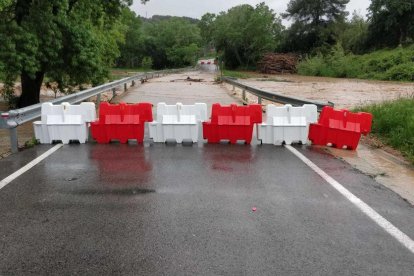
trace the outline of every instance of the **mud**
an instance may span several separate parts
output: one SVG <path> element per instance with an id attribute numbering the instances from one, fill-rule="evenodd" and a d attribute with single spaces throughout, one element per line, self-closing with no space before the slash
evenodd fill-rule
<path id="1" fill-rule="evenodd" d="M 394 191 L 414 206 L 414 169 L 412 165 L 401 159 L 381 149 L 370 147 L 364 144 L 360 144 L 357 151 L 351 151 L 328 148 L 328 151 L 335 156 L 345 161 L 350 164 L 356 169 L 372 177 L 379 183 Z"/>
<path id="2" fill-rule="evenodd" d="M 240 101 L 237 97 L 232 97 L 227 93 L 222 84 L 217 84 L 215 81 L 215 75 L 204 71 L 193 71 L 180 74 L 174 74 L 159 78 L 150 80 L 144 85 L 138 86 L 133 89 L 129 89 L 122 97 L 117 98 L 118 102 L 136 103 L 137 102 L 151 102 L 155 107 L 158 102 L 164 102 L 168 104 L 174 104 L 178 102 L 185 104 L 194 104 L 194 102 L 201 102 L 205 103 L 209 106 L 214 103 L 218 102 L 223 104 L 227 104 Z M 196 82 L 184 81 L 188 78 L 195 79 L 202 79 L 202 82 Z"/>

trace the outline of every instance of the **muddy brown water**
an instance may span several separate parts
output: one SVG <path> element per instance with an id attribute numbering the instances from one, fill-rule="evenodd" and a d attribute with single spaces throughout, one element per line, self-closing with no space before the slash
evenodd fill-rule
<path id="1" fill-rule="evenodd" d="M 414 97 L 414 83 L 389 82 L 381 81 L 358 80 L 354 79 L 342 79 L 319 77 L 312 77 L 293 75 L 280 75 L 262 76 L 258 75 L 258 77 L 244 80 L 240 80 L 245 84 L 265 90 L 278 93 L 289 96 L 312 100 L 333 102 L 337 108 L 351 108 L 363 105 L 391 100 L 403 97 Z M 250 102 L 257 102 L 257 97 L 247 94 Z M 241 90 L 236 88 L 237 95 L 241 95 Z"/>

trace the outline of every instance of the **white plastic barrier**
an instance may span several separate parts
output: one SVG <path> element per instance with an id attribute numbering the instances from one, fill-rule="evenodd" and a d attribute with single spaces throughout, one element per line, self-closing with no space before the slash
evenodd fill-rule
<path id="1" fill-rule="evenodd" d="M 258 139 L 261 139 L 263 144 L 269 144 L 280 145 L 284 142 L 289 145 L 295 142 L 300 142 L 304 144 L 308 142 L 309 125 L 317 121 L 317 105 L 305 105 L 301 107 L 293 107 L 290 105 L 281 106 L 279 107 L 271 104 L 266 107 L 267 121 L 263 123 L 258 126 Z"/>
<path id="2" fill-rule="evenodd" d="M 96 112 L 94 103 L 82 103 L 79 105 L 71 105 L 68 103 L 63 103 L 60 105 L 54 105 L 50 103 L 43 103 L 42 106 L 41 117 L 41 121 L 33 122 L 36 139 L 40 141 L 41 144 L 50 144 L 54 141 L 60 140 L 64 144 L 68 144 L 70 140 L 77 140 L 81 143 L 85 143 L 88 138 L 88 123 L 96 120 Z"/>
<path id="3" fill-rule="evenodd" d="M 150 138 L 152 138 L 154 142 L 165 142 L 168 140 L 173 139 L 178 143 L 182 143 L 183 140 L 190 140 L 195 143 L 199 139 L 201 132 L 201 126 L 202 122 L 207 120 L 207 105 L 204 103 L 197 103 L 193 105 L 183 105 L 182 103 L 178 103 L 175 105 L 168 105 L 164 103 L 159 103 L 157 106 L 157 120 L 153 122 L 149 123 Z"/>

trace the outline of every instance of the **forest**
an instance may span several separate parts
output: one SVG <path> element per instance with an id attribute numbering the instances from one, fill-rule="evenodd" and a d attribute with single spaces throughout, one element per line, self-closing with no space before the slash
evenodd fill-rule
<path id="1" fill-rule="evenodd" d="M 297 68 L 299 74 L 323 76 L 409 81 L 414 81 L 414 4 L 412 0 L 372 0 L 366 15 L 356 13 L 350 14 L 345 10 L 350 0 L 291 0 L 283 13 L 277 13 L 263 2 L 255 6 L 239 5 L 218 14 L 207 13 L 199 19 L 169 16 L 155 16 L 151 18 L 142 18 L 130 9 L 133 0 L 111 0 L 107 1 L 85 0 L 32 1 L 28 0 L 2 0 L 0 6 L 0 80 L 4 85 L 2 92 L 3 98 L 20 107 L 39 102 L 40 87 L 46 80 L 58 83 L 60 91 L 70 93 L 77 86 L 86 84 L 95 85 L 107 81 L 110 69 L 114 67 L 154 69 L 175 68 L 193 65 L 200 57 L 218 57 L 227 69 L 255 70 L 258 62 L 266 52 L 294 53 L 300 56 L 301 61 Z M 13 88 L 17 79 L 22 84 L 22 95 L 16 98 Z"/>

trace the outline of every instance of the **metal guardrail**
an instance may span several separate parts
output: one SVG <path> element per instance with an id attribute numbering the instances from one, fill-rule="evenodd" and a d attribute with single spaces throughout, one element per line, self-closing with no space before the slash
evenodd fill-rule
<path id="1" fill-rule="evenodd" d="M 245 95 L 246 91 L 258 97 L 258 102 L 260 105 L 263 99 L 278 103 L 285 104 L 291 104 L 294 106 L 301 106 L 305 104 L 315 104 L 320 112 L 324 106 L 334 106 L 334 103 L 330 102 L 325 103 L 323 102 L 314 101 L 303 99 L 287 96 L 276 93 L 263 90 L 250 86 L 244 84 L 234 79 L 226 77 L 223 77 L 222 80 L 227 83 L 234 86 L 232 88 L 237 87 L 243 90 L 243 96 L 242 94 L 243 101 L 246 101 L 246 97 Z"/>
<path id="2" fill-rule="evenodd" d="M 174 73 L 191 70 L 190 68 L 186 68 L 182 69 L 175 69 L 150 72 L 139 74 L 101 85 L 85 90 L 55 99 L 49 102 L 56 104 L 66 102 L 73 104 L 79 103 L 97 95 L 97 101 L 99 105 L 101 93 L 107 92 L 112 90 L 114 97 L 115 95 L 115 88 L 124 86 L 125 91 L 127 88 L 127 84 L 131 82 L 133 87 L 136 80 L 150 79 L 161 76 Z M 11 149 L 14 154 L 18 151 L 18 145 L 17 128 L 18 126 L 38 118 L 41 116 L 41 103 L 34 105 L 1 113 L 0 122 L 0 129 L 9 129 L 10 133 L 10 137 Z"/>

